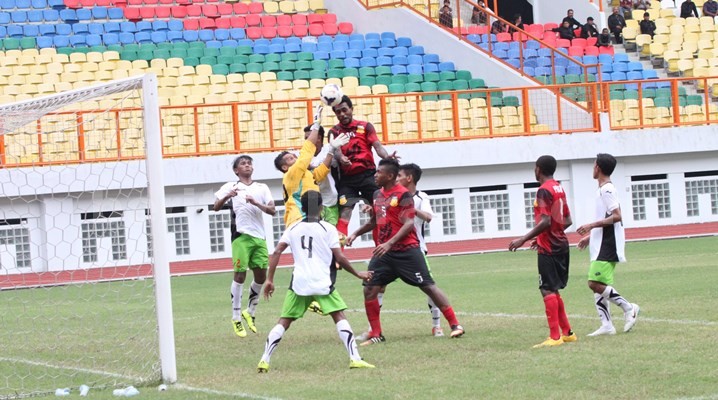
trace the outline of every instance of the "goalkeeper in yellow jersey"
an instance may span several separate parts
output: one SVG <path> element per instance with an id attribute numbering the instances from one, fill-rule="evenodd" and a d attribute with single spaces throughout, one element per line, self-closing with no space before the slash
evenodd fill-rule
<path id="1" fill-rule="evenodd" d="M 310 127 L 310 132 L 301 149 L 298 156 L 288 151 L 281 152 L 274 160 L 275 167 L 284 174 L 282 181 L 285 210 L 284 220 L 286 228 L 306 217 L 299 207 L 301 195 L 310 190 L 319 191 L 317 183 L 323 181 L 329 175 L 331 162 L 334 154 L 334 150 L 348 143 L 350 137 L 345 134 L 336 137 L 329 142 L 330 149 L 323 163 L 316 167 L 313 171 L 309 171 L 309 165 L 323 136 L 323 129 L 319 123 L 323 108 L 320 104 L 315 110 L 314 122 Z"/>

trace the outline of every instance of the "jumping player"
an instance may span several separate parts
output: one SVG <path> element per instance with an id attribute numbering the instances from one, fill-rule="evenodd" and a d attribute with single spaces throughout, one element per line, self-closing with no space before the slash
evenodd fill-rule
<path id="1" fill-rule="evenodd" d="M 271 297 L 274 291 L 274 276 L 280 256 L 286 248 L 290 246 L 294 258 L 295 266 L 289 288 L 285 297 L 280 318 L 276 326 L 269 332 L 264 352 L 257 368 L 259 373 L 268 372 L 270 357 L 279 344 L 284 334 L 295 320 L 301 318 L 312 301 L 317 301 L 325 312 L 331 316 L 335 323 L 338 334 L 350 357 L 349 369 L 364 368 L 374 368 L 374 366 L 362 360 L 359 354 L 351 327 L 343 312 L 348 307 L 334 287 L 336 276 L 335 262 L 339 263 L 343 269 L 360 279 L 369 280 L 373 273 L 364 271 L 356 272 L 340 250 L 338 234 L 335 227 L 321 220 L 322 200 L 321 194 L 316 191 L 307 191 L 301 197 L 301 207 L 306 218 L 285 230 L 271 258 L 264 293 L 265 299 Z"/>
<path id="2" fill-rule="evenodd" d="M 239 179 L 237 182 L 229 182 L 222 186 L 215 194 L 216 200 L 213 207 L 213 211 L 219 211 L 227 201 L 231 201 L 231 234 L 234 274 L 231 286 L 231 294 L 233 311 L 232 322 L 235 333 L 240 337 L 246 337 L 247 333 L 241 322 L 242 318 L 253 333 L 258 332 L 254 323 L 259 294 L 265 280 L 268 260 L 268 254 L 262 213 L 272 215 L 276 213 L 273 199 L 267 185 L 252 180 L 253 168 L 253 159 L 249 156 L 243 155 L 236 158 L 232 165 L 233 170 Z M 247 269 L 251 269 L 253 273 L 253 280 L 250 286 L 248 308 L 242 312 L 243 285 L 246 278 Z"/>
<path id="3" fill-rule="evenodd" d="M 566 342 L 576 341 L 577 337 L 571 329 L 559 290 L 566 287 L 569 276 L 569 244 L 564 232 L 572 223 L 570 213 L 563 188 L 553 177 L 557 164 L 555 158 L 546 154 L 537 159 L 534 170 L 536 179 L 541 185 L 538 190 L 534 204 L 535 227 L 523 236 L 510 242 L 508 249 L 514 251 L 519 248 L 527 241 L 536 238 L 530 246 L 538 250 L 539 288 L 544 300 L 546 314 L 551 335 L 543 342 L 532 347 L 558 346 Z M 559 327 L 563 333 L 563 337 L 560 333 Z"/>
<path id="4" fill-rule="evenodd" d="M 457 338 L 464 334 L 464 329 L 459 323 L 446 295 L 436 285 L 429 271 L 416 234 L 414 219 L 416 213 L 411 193 L 396 182 L 399 171 L 398 161 L 391 159 L 382 159 L 379 164 L 375 177 L 376 184 L 381 188 L 373 196 L 373 211 L 371 220 L 365 224 L 347 238 L 348 246 L 359 236 L 377 228 L 375 241 L 377 245 L 373 252 L 373 256 L 369 264 L 369 271 L 375 272 L 372 279 L 364 283 L 365 308 L 371 328 L 371 336 L 360 345 L 368 345 L 385 341 L 380 322 L 380 306 L 377 296 L 381 289 L 398 278 L 410 285 L 418 287 L 432 299 L 448 321 L 452 329 L 450 337 Z"/>

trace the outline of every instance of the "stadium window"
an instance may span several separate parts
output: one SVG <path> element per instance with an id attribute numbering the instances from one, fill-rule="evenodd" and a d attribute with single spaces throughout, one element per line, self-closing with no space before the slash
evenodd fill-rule
<path id="1" fill-rule="evenodd" d="M 0 248 L 4 255 L 11 255 L 5 260 L 11 259 L 14 263 L 13 267 L 18 269 L 31 267 L 31 258 L 29 230 L 26 226 L 28 219 L 8 219 L 6 220 L 0 220 Z M 0 267 L 8 270 L 10 266 L 2 262 L 3 257 L 0 257 Z"/>

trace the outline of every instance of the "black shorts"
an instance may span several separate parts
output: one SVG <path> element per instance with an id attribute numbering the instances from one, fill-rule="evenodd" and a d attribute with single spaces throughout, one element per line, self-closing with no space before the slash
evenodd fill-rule
<path id="1" fill-rule="evenodd" d="M 368 282 L 363 283 L 366 286 L 384 286 L 389 284 L 398 278 L 412 286 L 420 287 L 429 286 L 435 284 L 426 263 L 425 257 L 419 247 L 401 251 L 390 251 L 380 257 L 376 257 L 372 258 L 367 269 L 374 272 L 372 279 Z"/>
<path id="2" fill-rule="evenodd" d="M 374 192 L 379 189 L 374 180 L 375 170 L 368 170 L 358 174 L 349 176 L 342 175 L 338 181 L 337 186 L 338 198 L 338 202 L 341 208 L 348 207 L 352 209 L 359 200 L 364 200 L 365 204 L 372 205 Z"/>
<path id="3" fill-rule="evenodd" d="M 538 254 L 539 288 L 542 289 L 552 291 L 557 291 L 566 287 L 569 277 L 569 252 L 562 254 L 547 255 L 545 254 Z"/>

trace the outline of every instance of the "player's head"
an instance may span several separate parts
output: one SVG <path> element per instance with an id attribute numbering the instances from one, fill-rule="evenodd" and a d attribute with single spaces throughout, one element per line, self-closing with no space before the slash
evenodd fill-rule
<path id="1" fill-rule="evenodd" d="M 375 181 L 378 187 L 382 187 L 388 184 L 395 182 L 399 172 L 399 164 L 396 160 L 392 159 L 382 159 L 380 162 L 375 174 Z"/>
<path id="2" fill-rule="evenodd" d="M 320 217 L 322 209 L 322 197 L 320 192 L 312 190 L 309 190 L 303 194 L 300 199 L 302 212 L 310 219 L 317 219 Z"/>
<path id="3" fill-rule="evenodd" d="M 287 151 L 283 151 L 275 158 L 274 163 L 276 168 L 282 173 L 286 173 L 289 168 L 295 163 L 297 159 L 296 155 L 292 153 Z"/>
<path id="4" fill-rule="evenodd" d="M 408 188 L 413 185 L 415 187 L 422 175 L 422 169 L 417 165 L 412 163 L 400 165 L 398 174 L 397 178 L 397 182 L 403 186 Z"/>
<path id="5" fill-rule="evenodd" d="M 234 160 L 232 166 L 234 173 L 239 177 L 251 177 L 253 170 L 253 160 L 250 156 L 246 155 L 241 155 Z"/>
<path id="6" fill-rule="evenodd" d="M 547 155 L 543 155 L 537 159 L 535 166 L 535 172 L 536 180 L 539 181 L 541 176 L 546 177 L 552 177 L 556 169 L 557 165 L 557 161 L 553 156 Z"/>
<path id="7" fill-rule="evenodd" d="M 599 174 L 609 177 L 613 172 L 617 164 L 616 158 L 609 154 L 605 153 L 599 153 L 596 158 L 595 165 L 593 173 L 593 178 L 596 179 L 599 177 Z"/>
<path id="8" fill-rule="evenodd" d="M 314 156 L 318 155 L 322 149 L 325 132 L 324 128 L 321 125 L 318 132 L 319 140 Z M 310 136 L 311 130 L 312 125 L 309 125 L 304 128 L 304 132 L 305 134 L 304 136 L 305 140 Z"/>
<path id="9" fill-rule="evenodd" d="M 336 116 L 340 123 L 345 126 L 351 124 L 353 117 L 353 105 L 351 100 L 348 96 L 344 95 L 341 100 L 341 102 L 332 108 Z"/>

